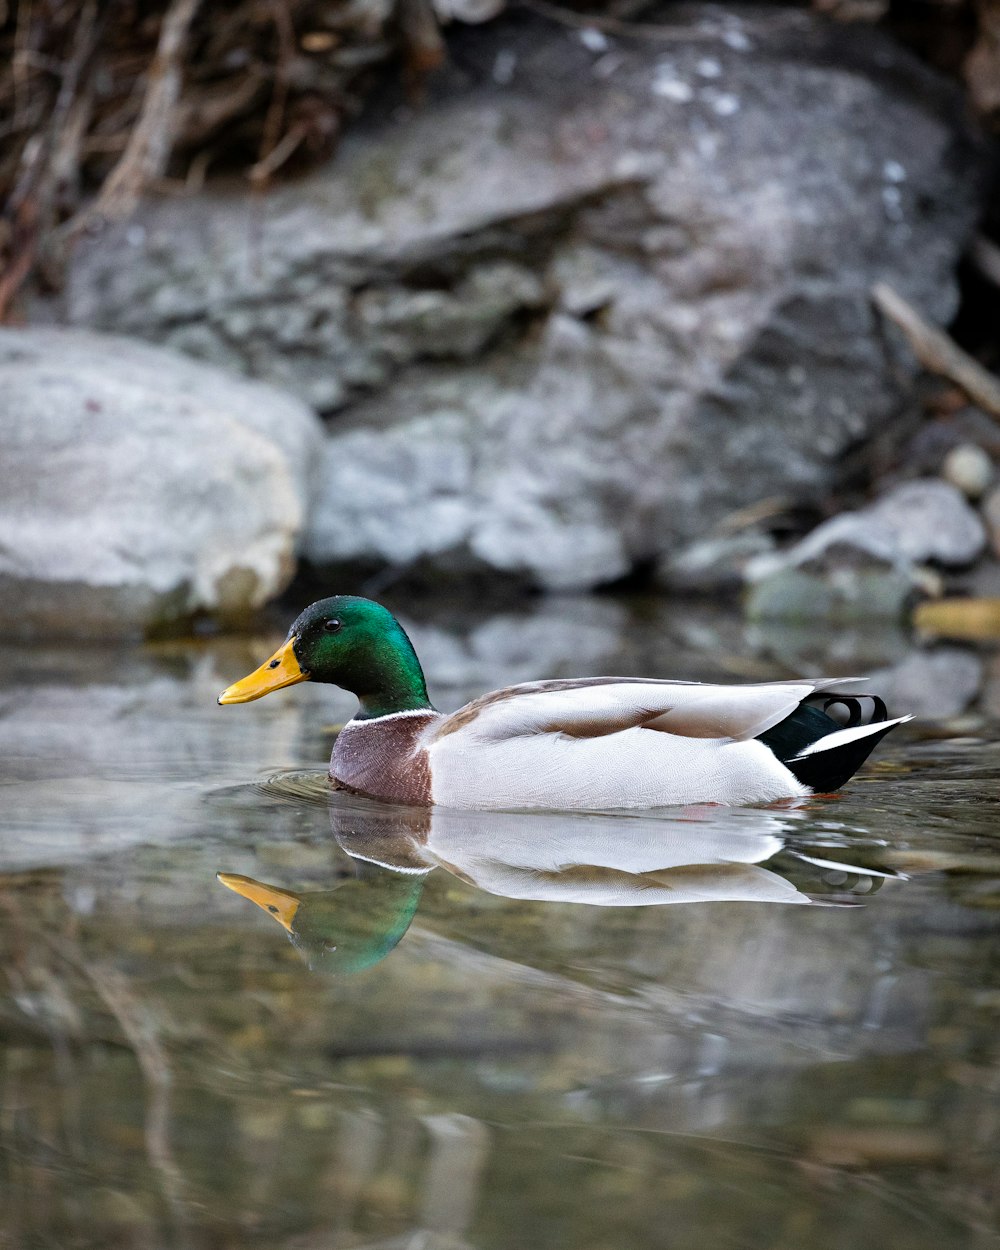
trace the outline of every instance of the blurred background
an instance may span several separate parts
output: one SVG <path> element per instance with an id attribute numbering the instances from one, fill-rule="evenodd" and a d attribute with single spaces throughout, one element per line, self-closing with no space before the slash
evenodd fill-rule
<path id="1" fill-rule="evenodd" d="M 654 5 L 632 0 L 569 8 L 543 0 L 247 0 L 156 3 L 38 0 L 0 7 L 0 425 L 0 615 L 7 636 L 132 637 L 243 625 L 295 582 L 290 604 L 317 590 L 507 602 L 541 591 L 621 593 L 719 601 L 755 620 L 909 623 L 916 603 L 946 596 L 975 601 L 923 609 L 923 629 L 987 637 L 1000 630 L 1000 492 L 995 485 L 1000 409 L 1000 208 L 995 195 L 1000 96 L 1000 13 L 993 0 L 816 0 L 811 4 Z"/>

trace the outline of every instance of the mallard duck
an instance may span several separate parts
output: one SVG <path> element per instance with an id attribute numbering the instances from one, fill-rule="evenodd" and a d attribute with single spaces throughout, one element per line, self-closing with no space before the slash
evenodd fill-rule
<path id="1" fill-rule="evenodd" d="M 360 708 L 336 738 L 330 765 L 330 780 L 340 788 L 371 798 L 408 804 L 487 809 L 546 808 L 587 810 L 654 807 L 701 802 L 740 805 L 761 804 L 835 790 L 855 773 L 884 734 L 910 717 L 889 718 L 879 697 L 840 692 L 851 681 L 804 679 L 735 686 L 640 678 L 596 677 L 524 683 L 486 694 L 448 715 L 430 704 L 421 665 L 402 626 L 383 605 L 357 596 L 334 596 L 309 605 L 295 620 L 283 645 L 253 673 L 225 689 L 219 704 L 243 703 L 305 680 L 334 684 L 357 695 Z M 837 703 L 851 714 L 846 726 L 828 714 Z M 869 723 L 862 724 L 862 699 L 871 701 Z"/>

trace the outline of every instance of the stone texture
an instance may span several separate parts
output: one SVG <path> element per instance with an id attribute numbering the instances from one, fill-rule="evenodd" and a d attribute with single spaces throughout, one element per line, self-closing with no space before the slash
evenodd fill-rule
<path id="1" fill-rule="evenodd" d="M 841 514 L 823 523 L 788 551 L 761 556 L 747 564 L 747 611 L 754 618 L 855 620 L 870 617 L 889 619 L 900 616 L 918 589 L 938 589 L 938 580 L 921 566 L 929 562 L 952 566 L 968 565 L 982 551 L 986 537 L 982 522 L 957 488 L 936 478 L 903 483 L 866 509 Z"/>
<path id="2" fill-rule="evenodd" d="M 846 551 L 842 548 L 835 565 L 825 569 L 780 565 L 752 581 L 746 596 L 746 613 L 751 620 L 786 619 L 796 621 L 823 620 L 842 624 L 873 620 L 899 620 L 915 596 L 915 585 L 905 570 L 858 547 Z"/>
<path id="3" fill-rule="evenodd" d="M 895 45 L 867 29 L 864 41 L 801 13 L 759 24 L 736 7 L 686 10 L 695 40 L 609 44 L 523 14 L 454 37 L 452 62 L 417 112 L 390 101 L 348 140 L 333 165 L 264 199 L 223 191 L 148 205 L 132 224 L 98 238 L 78 254 L 59 316 L 160 341 L 287 387 L 335 419 L 305 550 L 316 564 L 340 567 L 419 564 L 427 571 L 498 570 L 553 589 L 604 584 L 709 532 L 727 512 L 765 497 L 814 498 L 837 485 L 840 456 L 897 413 L 909 360 L 888 358 L 868 299 L 873 280 L 886 280 L 935 319 L 946 321 L 954 310 L 953 266 L 979 210 L 981 161 L 952 121 L 956 95 Z"/>
<path id="4" fill-rule="evenodd" d="M 0 620 L 7 635 L 128 635 L 171 623 L 202 611 L 232 618 L 255 609 L 284 587 L 293 570 L 295 547 L 307 508 L 310 472 L 322 436 L 318 421 L 297 399 L 163 350 L 110 336 L 54 329 L 0 330 L 0 586 Z"/>
<path id="5" fill-rule="evenodd" d="M 934 562 L 951 566 L 968 565 L 982 552 L 986 538 L 982 522 L 955 485 L 935 479 L 922 479 L 900 485 L 879 499 L 874 505 L 858 514 L 876 532 L 883 534 L 904 559 L 915 563 Z"/>
<path id="6" fill-rule="evenodd" d="M 900 709 L 923 719 L 944 719 L 962 713 L 978 695 L 984 677 L 984 661 L 973 652 L 955 647 L 941 646 L 925 650 L 914 650 L 901 662 L 891 667 L 871 674 L 867 685 L 878 692 L 893 710 Z"/>

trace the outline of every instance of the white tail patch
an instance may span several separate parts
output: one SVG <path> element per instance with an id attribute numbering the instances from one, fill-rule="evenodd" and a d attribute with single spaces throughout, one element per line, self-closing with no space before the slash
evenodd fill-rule
<path id="1" fill-rule="evenodd" d="M 910 714 L 895 719 L 883 721 L 867 725 L 841 729 L 830 733 L 810 744 L 793 758 L 797 760 L 822 752 L 835 749 L 870 735 L 884 732 L 893 727 L 914 719 Z"/>

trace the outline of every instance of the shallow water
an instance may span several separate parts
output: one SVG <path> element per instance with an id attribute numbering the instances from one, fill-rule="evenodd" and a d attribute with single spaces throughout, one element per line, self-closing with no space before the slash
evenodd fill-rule
<path id="1" fill-rule="evenodd" d="M 501 618 L 428 611 L 412 630 L 443 708 L 505 681 L 611 671 L 732 680 L 877 670 L 893 710 L 925 714 L 891 738 L 843 795 L 765 811 L 700 808 L 622 815 L 419 813 L 325 792 L 321 768 L 351 699 L 306 685 L 246 707 L 218 709 L 214 694 L 269 653 L 274 638 L 161 645 L 124 653 L 63 649 L 4 652 L 0 723 L 0 942 L 0 1245 L 181 1247 L 628 1248 L 972 1247 L 997 1245 L 1000 1160 L 1000 748 L 989 654 L 945 648 L 920 652 L 898 635 L 816 637 L 753 633 L 731 618 L 600 602 L 539 604 Z M 215 879 L 219 871 L 276 888 L 256 906 Z"/>

